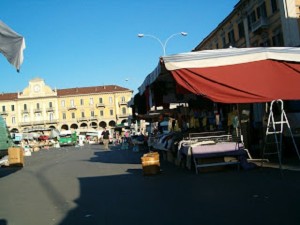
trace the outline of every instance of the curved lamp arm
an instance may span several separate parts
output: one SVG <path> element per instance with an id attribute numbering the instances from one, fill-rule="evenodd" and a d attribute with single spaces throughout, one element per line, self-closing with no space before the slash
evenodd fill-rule
<path id="1" fill-rule="evenodd" d="M 145 37 L 149 37 L 154 39 L 158 41 L 160 44 L 163 50 L 163 56 L 167 55 L 166 54 L 166 47 L 169 40 L 175 36 L 179 35 L 186 36 L 187 36 L 187 33 L 185 32 L 181 32 L 179 33 L 175 33 L 171 35 L 166 39 L 164 43 L 158 38 L 156 36 L 148 34 L 138 34 L 139 39 L 140 38 Z"/>

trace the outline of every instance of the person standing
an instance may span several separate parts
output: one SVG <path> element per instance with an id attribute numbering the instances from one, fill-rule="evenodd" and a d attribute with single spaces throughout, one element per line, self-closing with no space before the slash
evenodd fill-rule
<path id="1" fill-rule="evenodd" d="M 104 149 L 107 150 L 109 149 L 108 144 L 109 146 L 109 137 L 110 133 L 109 132 L 105 127 L 104 130 L 102 133 L 103 145 L 104 143 Z"/>

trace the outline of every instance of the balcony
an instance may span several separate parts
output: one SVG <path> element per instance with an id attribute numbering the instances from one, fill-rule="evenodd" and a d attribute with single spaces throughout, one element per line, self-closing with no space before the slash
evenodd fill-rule
<path id="1" fill-rule="evenodd" d="M 101 103 L 97 103 L 96 106 L 98 108 L 99 108 L 103 107 L 104 109 L 105 105 L 106 104 Z"/>
<path id="2" fill-rule="evenodd" d="M 53 119 L 49 120 L 43 120 L 33 121 L 19 122 L 18 125 L 21 126 L 35 126 L 39 125 L 52 124 L 57 124 L 59 122 L 58 119 Z"/>
<path id="3" fill-rule="evenodd" d="M 70 106 L 66 109 L 71 110 L 76 110 L 77 108 L 77 106 L 73 105 L 71 106 Z"/>
<path id="4" fill-rule="evenodd" d="M 1 113 L 0 111 L 0 115 L 3 116 L 7 116 L 8 114 L 8 112 L 6 111 L 2 111 Z"/>
<path id="5" fill-rule="evenodd" d="M 28 122 L 19 122 L 19 126 L 31 126 L 32 123 L 27 121 Z"/>
<path id="6" fill-rule="evenodd" d="M 48 112 L 54 112 L 55 110 L 55 108 L 54 107 L 50 107 L 45 110 Z"/>
<path id="7" fill-rule="evenodd" d="M 118 114 L 117 117 L 118 118 L 120 119 L 127 118 L 131 115 L 129 114 Z"/>
<path id="8" fill-rule="evenodd" d="M 43 125 L 44 124 L 44 120 L 39 120 L 41 121 L 33 121 L 31 122 L 33 126 L 34 125 Z"/>
<path id="9" fill-rule="evenodd" d="M 269 23 L 267 18 L 266 17 L 262 17 L 255 22 L 251 24 L 251 31 L 254 32 L 258 32 L 265 29 L 269 28 Z"/>
<path id="10" fill-rule="evenodd" d="M 90 118 L 89 116 L 89 121 L 97 121 L 97 119 L 98 121 L 97 116 L 91 116 Z"/>
<path id="11" fill-rule="evenodd" d="M 23 114 L 29 114 L 29 110 L 27 109 L 25 109 L 20 112 Z"/>
<path id="12" fill-rule="evenodd" d="M 43 110 L 39 108 L 35 108 L 37 109 L 34 109 L 34 113 L 41 113 L 42 111 Z"/>
<path id="13" fill-rule="evenodd" d="M 58 120 L 57 119 L 54 119 L 50 120 L 45 120 L 44 122 L 47 124 L 57 124 L 58 122 Z"/>
<path id="14" fill-rule="evenodd" d="M 78 118 L 77 121 L 78 122 L 85 122 L 83 121 L 87 122 L 88 120 L 88 118 L 86 117 L 80 117 L 82 118 Z"/>
<path id="15" fill-rule="evenodd" d="M 127 107 L 127 102 L 126 101 L 123 101 L 119 102 L 119 107 L 123 105 L 126 105 Z"/>

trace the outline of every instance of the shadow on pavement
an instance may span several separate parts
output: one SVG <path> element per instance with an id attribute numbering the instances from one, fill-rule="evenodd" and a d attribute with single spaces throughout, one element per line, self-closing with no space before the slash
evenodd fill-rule
<path id="1" fill-rule="evenodd" d="M 142 151 L 138 152 L 134 152 L 130 149 L 125 150 L 121 150 L 121 146 L 110 146 L 110 150 L 105 150 L 101 149 L 100 151 L 95 152 L 95 156 L 89 160 L 92 162 L 111 163 L 122 164 L 140 164 L 142 155 L 146 152 Z"/>
<path id="2" fill-rule="evenodd" d="M 15 167 L 1 167 L 0 170 L 0 178 L 7 176 L 16 172 L 22 169 L 22 167 L 17 167 L 17 166 Z M 1 222 L 1 219 L 0 221 Z M 1 223 L 0 224 L 1 225 Z"/>
<path id="3" fill-rule="evenodd" d="M 136 169 L 129 169 L 127 174 L 108 176 L 79 178 L 80 188 L 80 197 L 74 201 L 78 206 L 68 213 L 60 225 L 74 225 L 101 224 L 118 225 L 122 224 L 139 225 L 164 225 L 220 224 L 224 225 L 241 224 L 245 225 L 262 224 L 283 225 L 281 224 L 298 225 L 300 220 L 299 208 L 300 196 L 300 172 L 284 170 L 281 174 L 278 169 L 266 168 L 258 168 L 254 170 L 246 171 L 227 170 L 225 171 L 196 174 L 167 163 L 163 163 L 163 173 L 153 176 L 142 176 L 142 170 Z M 114 151 L 96 153 L 97 159 L 101 158 L 101 154 L 115 154 Z M 126 163 L 116 161 L 115 156 L 105 161 L 110 162 Z M 132 154 L 134 159 L 139 156 Z"/>

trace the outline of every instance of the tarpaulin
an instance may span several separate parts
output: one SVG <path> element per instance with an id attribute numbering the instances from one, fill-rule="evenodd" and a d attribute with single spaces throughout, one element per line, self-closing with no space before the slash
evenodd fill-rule
<path id="1" fill-rule="evenodd" d="M 6 58 L 9 62 L 11 64 L 19 71 L 24 58 L 23 53 L 23 52 L 25 48 L 25 41 L 24 37 L 23 37 L 14 31 L 1 21 L 0 22 L 0 51 Z"/>

